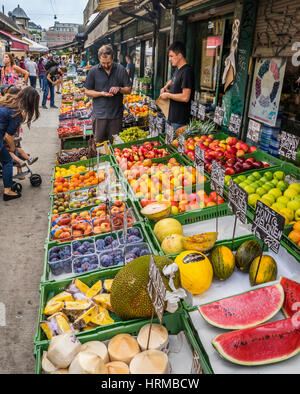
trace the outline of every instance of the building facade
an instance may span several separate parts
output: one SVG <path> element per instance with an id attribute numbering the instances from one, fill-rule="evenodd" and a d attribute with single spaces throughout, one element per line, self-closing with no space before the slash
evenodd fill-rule
<path id="1" fill-rule="evenodd" d="M 80 26 L 79 24 L 55 22 L 54 26 L 50 27 L 47 31 L 43 32 L 43 36 L 42 41 L 46 43 L 46 44 L 49 48 L 62 44 L 73 41 L 78 33 Z"/>

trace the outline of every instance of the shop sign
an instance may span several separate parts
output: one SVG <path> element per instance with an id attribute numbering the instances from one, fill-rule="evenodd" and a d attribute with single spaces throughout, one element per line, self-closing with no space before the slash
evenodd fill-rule
<path id="1" fill-rule="evenodd" d="M 280 144 L 278 154 L 286 158 L 291 160 L 296 161 L 296 157 L 299 146 L 300 141 L 300 137 L 284 131 L 281 131 L 280 138 Z"/>

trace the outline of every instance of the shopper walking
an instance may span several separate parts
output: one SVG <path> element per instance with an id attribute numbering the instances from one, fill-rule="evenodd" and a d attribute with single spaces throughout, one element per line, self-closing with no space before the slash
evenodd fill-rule
<path id="1" fill-rule="evenodd" d="M 36 85 L 38 73 L 38 68 L 34 58 L 34 56 L 31 56 L 29 61 L 26 64 L 26 68 L 29 73 L 29 75 L 30 85 L 34 88 L 36 88 Z"/>
<path id="2" fill-rule="evenodd" d="M 168 118 L 168 123 L 172 125 L 175 130 L 185 125 L 189 122 L 190 116 L 191 101 L 194 85 L 194 79 L 192 67 L 187 64 L 186 58 L 186 52 L 185 45 L 178 41 L 170 45 L 168 49 L 169 59 L 173 67 L 176 67 L 173 77 L 160 91 L 160 97 L 163 99 L 170 99 L 170 104 Z"/>
<path id="3" fill-rule="evenodd" d="M 26 87 L 20 91 L 17 95 L 7 95 L 0 100 L 0 162 L 2 166 L 2 175 L 4 187 L 4 192 L 3 197 L 4 201 L 15 199 L 21 197 L 21 193 L 17 193 L 12 190 L 13 182 L 13 161 L 9 152 L 16 152 L 15 151 L 14 136 L 18 131 L 22 123 L 26 123 L 29 128 L 30 128 L 32 122 L 39 118 L 39 93 L 32 87 Z M 9 151 L 4 147 L 4 139 L 9 147 Z"/>
<path id="4" fill-rule="evenodd" d="M 3 62 L 4 66 L 1 70 L 1 81 L 2 85 L 14 85 L 18 87 L 22 87 L 23 84 L 27 84 L 29 73 L 25 70 L 20 67 L 15 65 L 13 56 L 9 53 L 5 53 L 4 55 Z M 19 77 L 19 75 L 23 75 L 24 79 L 24 83 Z"/>
<path id="5" fill-rule="evenodd" d="M 38 69 L 39 86 L 44 92 L 45 87 L 45 83 L 46 83 L 45 77 L 46 71 L 44 62 L 43 58 L 40 58 L 37 65 Z"/>
<path id="6" fill-rule="evenodd" d="M 46 87 L 44 91 L 42 104 L 42 108 L 47 109 L 46 103 L 48 95 L 49 90 L 50 92 L 50 108 L 59 108 L 54 104 L 55 98 L 55 92 L 54 88 L 60 81 L 60 79 L 65 71 L 66 73 L 66 68 L 64 67 L 53 66 L 47 71 L 45 75 L 46 81 Z"/>
<path id="7" fill-rule="evenodd" d="M 123 107 L 123 95 L 131 93 L 131 85 L 130 80 L 125 68 L 121 65 L 114 62 L 114 56 L 112 47 L 108 45 L 103 45 L 98 52 L 99 64 L 91 68 L 87 76 L 85 84 L 85 92 L 87 96 L 93 98 L 93 113 L 94 123 L 93 121 L 94 137 L 97 142 L 102 142 L 106 140 L 112 142 L 114 134 L 118 134 L 122 130 Z"/>

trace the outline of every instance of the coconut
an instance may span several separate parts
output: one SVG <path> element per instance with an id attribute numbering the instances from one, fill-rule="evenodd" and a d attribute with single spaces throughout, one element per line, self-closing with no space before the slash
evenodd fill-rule
<path id="1" fill-rule="evenodd" d="M 100 357 L 101 357 L 105 364 L 109 362 L 109 358 L 108 351 L 106 346 L 103 342 L 99 341 L 91 341 L 82 345 L 81 350 L 82 351 L 88 351 L 96 354 Z"/>
<path id="2" fill-rule="evenodd" d="M 161 350 L 167 346 L 168 342 L 168 333 L 167 329 L 163 326 L 158 324 L 152 324 L 152 326 L 150 336 L 149 346 L 148 348 L 154 350 Z M 143 326 L 139 332 L 137 339 L 139 345 L 142 351 L 146 350 L 147 348 L 148 339 L 150 327 L 150 324 L 146 324 L 148 325 Z"/>
<path id="3" fill-rule="evenodd" d="M 48 373 L 52 373 L 56 371 L 58 369 L 48 360 L 47 355 L 47 351 L 43 351 L 42 362 L 42 368 L 43 372 Z"/>
<path id="4" fill-rule="evenodd" d="M 101 357 L 94 353 L 87 351 L 80 351 L 74 359 L 71 364 L 69 368 L 69 373 L 72 374 L 107 374 L 108 371 Z"/>
<path id="5" fill-rule="evenodd" d="M 47 358 L 55 367 L 60 368 L 68 368 L 71 363 L 76 355 L 80 352 L 81 348 L 81 343 L 72 332 L 66 332 L 68 333 L 61 334 L 52 338 L 48 349 Z"/>
<path id="6" fill-rule="evenodd" d="M 169 365 L 168 356 L 163 352 L 158 350 L 154 350 L 150 349 L 152 350 L 147 350 L 140 353 L 135 356 L 130 363 L 129 368 L 131 374 L 165 374 L 169 373 Z"/>
<path id="7" fill-rule="evenodd" d="M 108 370 L 108 374 L 129 374 L 129 368 L 127 364 L 123 362 L 119 361 L 113 361 L 111 362 L 106 364 L 106 366 Z"/>
<path id="8" fill-rule="evenodd" d="M 122 361 L 129 365 L 130 361 L 132 360 L 134 356 L 140 352 L 140 349 L 137 340 L 129 334 L 118 334 L 110 340 L 108 346 L 108 350 L 109 356 L 111 361 Z"/>

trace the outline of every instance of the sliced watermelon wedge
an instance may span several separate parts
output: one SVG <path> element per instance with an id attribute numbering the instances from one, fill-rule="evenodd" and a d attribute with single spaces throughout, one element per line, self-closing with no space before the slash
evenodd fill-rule
<path id="1" fill-rule="evenodd" d="M 255 327 L 234 331 L 219 335 L 213 339 L 212 344 L 223 357 L 231 362 L 236 364 L 252 366 L 279 362 L 285 360 L 294 356 L 300 352 L 300 319 L 298 319 L 292 318 L 267 323 Z"/>
<path id="2" fill-rule="evenodd" d="M 280 277 L 279 282 L 283 288 L 285 295 L 285 299 L 282 308 L 282 310 L 284 314 L 287 318 L 291 317 L 298 311 L 296 310 L 300 310 L 300 284 L 290 279 L 284 277 Z M 296 304 L 299 303 L 298 305 Z"/>
<path id="3" fill-rule="evenodd" d="M 210 324 L 217 327 L 225 329 L 232 329 L 236 330 L 255 326 L 263 323 L 272 318 L 282 307 L 284 300 L 284 292 L 282 286 L 278 284 L 262 287 L 239 295 L 233 296 L 200 306 L 198 308 L 203 318 Z"/>

